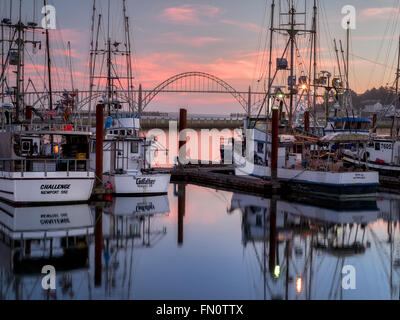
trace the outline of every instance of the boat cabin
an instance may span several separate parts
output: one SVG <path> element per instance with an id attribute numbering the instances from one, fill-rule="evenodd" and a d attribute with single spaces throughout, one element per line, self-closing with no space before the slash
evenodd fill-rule
<path id="1" fill-rule="evenodd" d="M 324 130 L 325 134 L 333 132 L 362 132 L 368 134 L 371 124 L 371 120 L 367 118 L 353 117 L 343 117 L 345 118 L 340 118 L 328 119 Z"/>
<path id="2" fill-rule="evenodd" d="M 90 132 L 73 130 L 72 126 L 45 127 L 41 126 L 14 126 L 0 132 L 0 171 L 40 172 L 73 171 L 85 171 L 89 170 L 88 162 L 89 158 L 89 142 Z"/>

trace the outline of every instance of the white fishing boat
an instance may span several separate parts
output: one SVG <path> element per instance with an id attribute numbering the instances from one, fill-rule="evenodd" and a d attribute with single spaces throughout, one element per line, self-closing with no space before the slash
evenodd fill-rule
<path id="1" fill-rule="evenodd" d="M 400 141 L 395 141 L 388 137 L 374 137 L 361 148 L 358 149 L 354 147 L 343 151 L 343 160 L 348 163 L 360 167 L 364 167 L 384 173 L 397 176 L 400 174 Z"/>
<path id="2" fill-rule="evenodd" d="M 0 198 L 6 201 L 19 204 L 26 203 L 53 203 L 86 201 L 90 198 L 94 180 L 94 172 L 90 170 L 88 155 L 89 155 L 89 142 L 90 132 L 71 128 L 71 131 L 65 131 L 65 126 L 51 124 L 47 126 L 41 125 L 14 125 L 6 126 L 0 133 Z"/>
<path id="3" fill-rule="evenodd" d="M 154 140 L 141 137 L 139 133 L 139 118 L 132 116 L 123 118 L 119 117 L 109 118 L 111 125 L 107 130 L 103 145 L 103 182 L 105 186 L 111 185 L 110 193 L 118 195 L 150 195 L 167 194 L 171 175 L 168 173 L 153 173 L 151 170 L 151 162 L 157 149 L 156 143 Z M 93 140 L 92 147 L 92 168 L 95 169 L 95 159 L 96 155 L 95 140 Z"/>
<path id="4" fill-rule="evenodd" d="M 296 136 L 283 135 L 279 137 L 280 143 L 278 150 L 278 162 L 277 177 L 279 181 L 286 182 L 290 182 L 289 186 L 297 191 L 306 192 L 310 192 L 314 195 L 342 200 L 364 197 L 375 197 L 377 187 L 379 184 L 379 176 L 377 172 L 371 171 L 350 171 L 345 168 L 340 166 L 341 163 L 331 164 L 318 160 L 313 160 L 310 156 L 306 157 L 303 153 L 294 153 L 291 145 Z M 247 148 L 245 157 L 239 151 L 235 150 L 234 155 L 235 174 L 239 176 L 253 176 L 267 179 L 271 179 L 271 135 L 259 130 L 253 130 L 254 135 L 251 139 L 247 139 Z M 265 152 L 265 142 L 268 136 L 267 152 Z"/>
<path id="5" fill-rule="evenodd" d="M 376 191 L 379 181 L 377 172 L 362 170 L 348 170 L 333 151 L 345 142 L 359 142 L 351 139 L 351 135 L 356 134 L 359 138 L 361 131 L 368 139 L 368 132 L 365 127 L 371 121 L 354 117 L 337 118 L 342 109 L 348 111 L 351 101 L 348 72 L 344 75 L 340 74 L 330 79 L 330 73 L 318 70 L 317 57 L 317 43 L 316 14 L 318 7 L 316 1 L 313 7 L 312 28 L 307 31 L 299 29 L 296 19 L 300 19 L 299 13 L 296 8 L 300 3 L 288 2 L 286 10 L 279 9 L 277 27 L 275 20 L 271 18 L 270 33 L 270 50 L 272 51 L 275 32 L 281 35 L 286 35 L 283 30 L 287 31 L 286 45 L 274 64 L 270 53 L 268 75 L 268 88 L 265 102 L 267 115 L 271 120 L 274 116 L 278 136 L 277 159 L 272 159 L 272 138 L 269 131 L 275 125 L 266 126 L 264 131 L 255 129 L 246 133 L 246 138 L 241 148 L 235 148 L 234 153 L 235 175 L 271 179 L 271 173 L 272 160 L 277 160 L 277 179 L 282 182 L 293 191 L 306 193 L 324 198 L 328 197 L 339 200 L 368 197 L 376 197 Z M 334 99 L 335 119 L 328 123 L 328 134 L 321 138 L 296 132 L 295 116 L 301 106 L 310 114 L 315 114 L 317 109 L 317 98 L 319 89 L 323 89 L 325 96 L 324 102 L 326 115 L 328 112 L 329 98 Z M 308 76 L 302 71 L 298 79 L 295 73 L 294 48 L 299 45 L 296 38 L 300 34 L 311 33 L 312 46 L 314 63 Z M 304 132 L 308 134 L 311 130 L 308 117 L 304 124 Z M 346 81 L 346 89 L 342 84 L 343 77 Z M 286 56 L 292 57 L 288 63 Z M 322 74 L 321 78 L 317 78 L 318 73 Z M 274 4 L 271 9 L 274 15 Z M 349 28 L 347 38 L 349 40 Z M 331 155 L 336 156 L 333 160 Z M 287 120 L 285 114 L 289 115 Z M 327 155 L 328 159 L 323 159 Z"/>
<path id="6" fill-rule="evenodd" d="M 22 23 L 20 9 L 18 22 L 14 23 L 7 18 L 1 20 L 1 28 L 4 32 L 2 40 L 9 44 L 6 49 L 4 62 L 0 78 L 0 82 L 7 85 L 12 90 L 7 90 L 2 86 L 1 96 L 0 131 L 0 199 L 14 203 L 55 203 L 89 201 L 94 181 L 94 173 L 90 171 L 89 162 L 89 138 L 91 134 L 89 128 L 77 124 L 78 117 L 75 108 L 76 102 L 74 94 L 65 93 L 59 105 L 53 104 L 53 92 L 51 88 L 51 62 L 48 29 L 43 29 L 35 23 Z M 47 81 L 38 86 L 49 87 L 48 92 L 37 101 L 32 101 L 27 96 L 26 88 L 34 85 L 31 79 L 25 84 L 24 67 L 26 63 L 24 58 L 28 43 L 35 49 L 41 40 L 26 40 L 35 35 L 46 34 L 46 47 Z M 45 106 L 44 101 L 49 101 Z"/>
<path id="7" fill-rule="evenodd" d="M 90 89 L 97 85 L 103 91 L 102 98 L 99 102 L 107 112 L 107 119 L 104 130 L 103 155 L 103 183 L 108 189 L 111 185 L 111 193 L 117 195 L 150 195 L 167 194 L 170 180 L 170 174 L 164 173 L 152 173 L 151 168 L 151 163 L 157 148 L 157 142 L 151 138 L 147 139 L 140 135 L 140 122 L 139 118 L 142 111 L 140 92 L 137 102 L 134 98 L 133 87 L 133 75 L 132 71 L 129 26 L 125 24 L 122 30 L 113 30 L 115 39 L 111 39 L 109 27 L 105 36 L 106 41 L 104 47 L 92 47 L 90 53 L 90 59 L 94 59 L 97 55 L 103 59 L 101 63 L 90 63 L 91 74 L 90 79 Z M 126 56 L 126 68 L 120 68 L 121 60 L 121 55 Z M 94 159 L 96 151 L 94 139 L 91 151 Z M 122 10 L 123 20 L 128 19 L 125 8 Z M 125 91 L 121 81 L 125 81 L 127 86 Z M 95 168 L 94 160 L 91 168 Z M 100 135 L 96 131 L 96 136 Z"/>

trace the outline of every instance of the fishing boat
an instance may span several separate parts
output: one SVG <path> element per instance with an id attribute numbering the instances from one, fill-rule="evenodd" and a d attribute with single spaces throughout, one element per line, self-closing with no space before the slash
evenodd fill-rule
<path id="1" fill-rule="evenodd" d="M 107 68 L 99 67 L 100 63 L 90 63 L 90 88 L 95 87 L 95 81 L 105 80 L 105 85 L 101 100 L 96 102 L 103 106 L 107 114 L 107 119 L 104 130 L 103 149 L 103 184 L 109 189 L 110 193 L 118 195 L 150 195 L 167 194 L 171 175 L 167 173 L 154 173 L 151 169 L 151 164 L 155 153 L 160 149 L 154 138 L 141 135 L 140 128 L 140 120 L 141 106 L 134 101 L 132 92 L 133 82 L 131 59 L 130 52 L 129 25 L 124 25 L 124 30 L 120 35 L 124 35 L 123 40 L 119 39 L 111 40 L 109 28 L 104 48 L 96 47 L 91 49 L 91 59 L 102 54 Z M 118 63 L 121 55 L 126 56 L 126 74 L 116 73 Z M 92 166 L 94 170 L 96 152 L 95 141 L 100 133 L 96 132 L 91 150 L 93 156 Z M 122 11 L 124 21 L 128 21 L 124 1 Z M 122 81 L 126 81 L 127 87 L 122 87 Z M 122 42 L 125 49 L 119 48 Z M 99 81 L 98 85 L 103 84 Z"/>
<path id="2" fill-rule="evenodd" d="M 272 48 L 273 31 L 288 28 L 289 39 L 281 58 L 277 58 L 275 75 L 269 78 L 266 110 L 270 113 L 274 108 L 281 115 L 285 105 L 290 116 L 285 129 L 286 133 L 278 132 L 277 160 L 277 180 L 285 183 L 292 190 L 302 192 L 320 197 L 327 197 L 337 200 L 346 200 L 356 198 L 375 197 L 379 179 L 377 172 L 364 170 L 352 170 L 344 167 L 337 151 L 341 145 L 353 143 L 357 144 L 368 139 L 368 135 L 353 130 L 350 125 L 347 129 L 347 124 L 360 124 L 365 123 L 348 117 L 333 122 L 341 125 L 342 129 L 328 134 L 321 138 L 303 134 L 297 134 L 294 129 L 294 114 L 302 97 L 313 96 L 313 105 L 315 111 L 316 103 L 317 89 L 321 88 L 328 92 L 335 90 L 335 96 L 344 105 L 344 99 L 339 99 L 345 92 L 341 84 L 341 77 L 333 78 L 331 87 L 329 76 L 325 81 L 326 85 L 320 84 L 317 78 L 316 43 L 316 27 L 317 6 L 315 1 L 313 9 L 313 28 L 311 33 L 312 37 L 314 56 L 314 82 L 310 81 L 308 76 L 301 75 L 298 80 L 294 72 L 294 48 L 296 44 L 296 36 L 300 31 L 295 21 L 299 17 L 293 1 L 287 3 L 287 12 L 279 11 L 280 25 L 275 27 L 272 18 L 270 43 Z M 254 176 L 270 180 L 272 176 L 272 134 L 266 130 L 271 128 L 266 127 L 264 131 L 254 128 L 248 132 L 246 138 L 241 147 L 234 150 L 234 156 L 235 174 L 242 176 Z M 283 92 L 279 84 L 273 85 L 277 73 L 290 71 L 287 84 L 289 92 Z M 284 58 L 290 46 L 290 63 Z M 272 15 L 274 15 L 275 5 L 273 0 L 271 8 Z M 307 121 L 305 131 L 310 132 L 309 121 Z M 270 62 L 269 75 L 272 71 L 270 56 Z M 314 88 L 310 94 L 309 89 Z"/>
<path id="3" fill-rule="evenodd" d="M 385 175 L 396 176 L 400 176 L 400 150 L 399 127 L 398 113 L 399 105 L 399 88 L 400 66 L 400 37 L 398 51 L 396 77 L 394 82 L 395 84 L 395 109 L 394 111 L 390 136 L 382 136 L 376 134 L 376 127 L 372 128 L 369 141 L 363 145 L 363 148 L 359 149 L 354 148 L 354 147 L 344 151 L 344 156 L 343 160 L 347 163 L 359 167 L 367 167 L 373 170 L 375 170 Z"/>
<path id="4" fill-rule="evenodd" d="M 140 136 L 139 118 L 133 114 L 133 116 L 110 118 L 110 126 L 106 131 L 105 139 L 103 141 L 103 182 L 106 187 L 111 186 L 110 193 L 118 195 L 150 195 L 167 194 L 171 175 L 167 173 L 154 173 L 151 169 L 151 163 L 157 149 L 156 141 Z M 91 164 L 93 169 L 95 168 L 96 149 L 95 148 L 95 137 L 94 135 L 92 146 L 92 160 Z"/>
<path id="5" fill-rule="evenodd" d="M 24 75 L 24 54 L 27 44 L 32 44 L 36 46 L 40 44 L 40 40 L 28 40 L 32 34 L 43 33 L 43 29 L 38 27 L 35 23 L 22 23 L 20 14 L 18 22 L 14 23 L 9 19 L 2 19 L 1 28 L 10 30 L 10 32 L 4 32 L 4 36 L 18 35 L 14 40 L 6 38 L 1 40 L 10 43 L 1 74 L 0 83 L 7 83 L 15 78 L 16 83 L 12 90 L 2 90 L 2 98 L 0 138 L 0 199 L 14 203 L 54 203 L 87 201 L 90 196 L 94 181 L 94 175 L 89 166 L 89 138 L 91 134 L 89 127 L 80 125 L 71 118 L 73 107 L 69 101 L 58 110 L 53 107 L 53 100 L 51 86 L 51 70 L 48 29 L 45 29 L 46 39 L 46 54 L 48 70 L 49 92 L 45 95 L 49 103 L 40 110 L 26 103 Z M 33 85 L 33 81 L 29 78 L 29 84 Z M 41 105 L 44 98 L 39 98 Z M 71 94 L 65 94 L 70 98 Z"/>

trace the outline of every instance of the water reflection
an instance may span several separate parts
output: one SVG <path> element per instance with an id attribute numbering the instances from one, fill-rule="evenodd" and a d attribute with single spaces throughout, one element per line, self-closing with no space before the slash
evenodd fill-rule
<path id="1" fill-rule="evenodd" d="M 335 203 L 311 203 L 307 199 L 293 200 L 277 198 L 267 199 L 249 195 L 237 194 L 190 185 L 171 185 L 169 196 L 113 198 L 111 202 L 99 203 L 92 206 L 81 205 L 15 208 L 0 202 L 0 298 L 5 299 L 399 299 L 399 284 L 400 258 L 399 235 L 400 195 L 380 194 L 374 202 L 347 203 L 338 207 Z M 43 290 L 41 268 L 45 264 L 55 265 L 57 272 L 57 290 Z M 342 267 L 352 264 L 356 271 L 356 290 L 342 289 Z"/>
<path id="2" fill-rule="evenodd" d="M 34 295 L 34 291 L 41 287 L 41 277 L 38 277 L 44 265 L 51 265 L 61 272 L 58 283 L 61 289 L 62 296 L 74 297 L 71 289 L 71 278 L 67 275 L 70 271 L 87 267 L 89 238 L 93 233 L 93 225 L 92 216 L 88 205 L 46 206 L 24 207 L 13 207 L 0 201 L 0 262 L 1 266 L 0 297 L 4 299 L 21 299 L 40 298 Z M 42 289 L 40 292 L 43 298 L 56 298 L 55 292 Z"/>

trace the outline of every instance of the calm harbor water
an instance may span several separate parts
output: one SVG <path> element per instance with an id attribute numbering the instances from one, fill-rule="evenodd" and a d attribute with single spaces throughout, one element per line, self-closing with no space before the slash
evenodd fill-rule
<path id="1" fill-rule="evenodd" d="M 400 196 L 379 193 L 378 200 L 357 205 L 358 210 L 342 208 L 341 210 L 278 199 L 265 199 L 254 196 L 215 190 L 192 185 L 180 186 L 171 184 L 168 196 L 140 198 L 127 197 L 115 199 L 102 209 L 81 205 L 13 208 L 1 203 L 0 272 L 0 298 L 5 299 L 399 299 L 400 275 L 399 218 Z M 56 269 L 56 290 L 44 290 L 41 283 L 44 275 L 39 272 L 44 265 L 53 265 Z M 342 268 L 347 265 L 353 266 L 356 272 L 356 289 L 342 289 Z"/>

